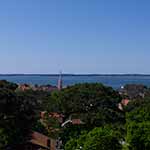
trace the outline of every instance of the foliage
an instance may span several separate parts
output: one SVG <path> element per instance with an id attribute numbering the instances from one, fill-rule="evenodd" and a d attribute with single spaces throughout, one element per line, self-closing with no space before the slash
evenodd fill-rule
<path id="1" fill-rule="evenodd" d="M 9 147 L 13 149 L 19 144 L 21 144 L 29 140 L 32 128 L 35 122 L 37 114 L 37 109 L 36 109 L 38 105 L 37 101 L 32 96 L 26 95 L 27 94 L 23 92 L 15 93 L 16 92 L 12 90 L 12 87 L 9 88 L 11 89 L 5 88 L 8 86 L 4 86 L 4 88 L 0 88 L 0 137 L 1 149 L 6 149 L 6 147 Z"/>
<path id="2" fill-rule="evenodd" d="M 149 150 L 150 148 L 150 109 L 149 111 L 150 105 L 150 101 L 149 104 L 146 98 L 145 103 L 145 105 L 143 101 L 142 105 L 134 109 L 128 113 L 127 114 L 126 121 L 127 119 L 126 127 L 127 125 L 127 136 L 126 138 L 129 145 L 129 149 L 134 150 L 142 150 L 140 149 Z"/>
<path id="3" fill-rule="evenodd" d="M 48 136 L 48 132 L 46 128 L 41 121 L 42 120 L 37 120 L 34 126 L 33 127 L 33 131 L 35 131 L 43 134 L 47 136 Z"/>
<path id="4" fill-rule="evenodd" d="M 49 137 L 56 139 L 58 138 L 60 130 L 60 125 L 59 121 L 55 118 L 49 117 L 49 115 L 47 112 L 44 116 L 43 120 L 42 118 L 42 123 L 47 131 Z"/>
<path id="5" fill-rule="evenodd" d="M 59 112 L 60 114 L 61 110 L 61 103 L 59 97 L 59 91 L 54 91 L 50 93 L 52 94 L 48 97 L 46 97 L 48 98 L 43 100 L 44 108 L 43 106 L 44 110 L 45 110 L 49 112 Z"/>
<path id="6" fill-rule="evenodd" d="M 79 136 L 80 136 L 82 132 L 90 131 L 91 130 L 87 128 L 83 125 L 76 125 L 68 124 L 66 128 L 62 129 L 62 131 L 60 135 L 61 139 L 63 142 L 63 144 L 67 144 L 65 143 L 72 138 L 79 138 Z"/>
<path id="7" fill-rule="evenodd" d="M 4 148 L 8 143 L 8 136 L 5 132 L 3 128 L 0 128 L 0 149 L 4 149 Z"/>
<path id="8" fill-rule="evenodd" d="M 61 105 L 61 109 L 63 114 L 65 114 L 66 118 L 70 116 L 70 114 L 84 114 L 82 120 L 87 124 L 94 127 L 96 126 L 100 126 L 111 122 L 112 123 L 121 122 L 125 119 L 123 115 L 118 108 L 118 104 L 121 100 L 121 98 L 118 93 L 111 88 L 109 87 L 103 86 L 102 84 L 94 83 L 86 83 L 84 84 L 79 84 L 66 88 L 59 92 L 57 98 Z"/>
<path id="9" fill-rule="evenodd" d="M 0 149 L 3 150 L 7 148 L 16 149 L 17 145 L 27 142 L 31 137 L 32 130 L 34 130 L 54 138 L 60 137 L 65 146 L 65 150 L 75 150 L 79 149 L 86 150 L 120 150 L 121 146 L 125 150 L 150 150 L 150 93 L 150 89 L 142 85 L 130 85 L 125 86 L 126 92 L 128 96 L 134 98 L 125 108 L 123 112 L 118 109 L 118 104 L 121 100 L 121 96 L 115 91 L 111 87 L 107 87 L 101 84 L 95 83 L 91 83 L 77 84 L 73 86 L 70 86 L 60 91 L 55 91 L 50 93 L 45 91 L 35 91 L 31 90 L 23 91 L 16 90 L 17 85 L 3 80 L 0 83 Z M 72 119 L 79 119 L 84 123 L 79 125 L 75 125 L 71 123 L 66 124 L 64 128 L 62 128 L 58 118 L 50 117 L 50 113 L 57 113 L 62 115 L 65 122 L 66 121 Z M 40 111 L 46 112 L 43 118 L 40 120 Z M 126 120 L 126 126 L 124 125 Z"/>
<path id="10" fill-rule="evenodd" d="M 61 107 L 61 111 L 64 115 L 66 120 L 71 117 L 76 116 L 77 120 L 78 118 L 85 124 L 81 125 L 71 125 L 69 124 L 66 128 L 62 130 L 61 139 L 63 140 L 63 144 L 64 144 L 68 141 L 67 140 L 71 138 L 75 138 L 79 137 L 82 131 L 89 131 L 96 127 L 101 127 L 110 124 L 118 126 L 120 126 L 125 123 L 125 117 L 124 112 L 120 111 L 118 108 L 118 104 L 121 100 L 121 98 L 119 94 L 111 88 L 97 83 L 86 83 L 82 84 L 77 84 L 73 86 L 70 86 L 57 93 L 57 96 L 55 96 L 56 100 L 55 101 L 59 102 Z M 124 132 L 123 130 L 123 134 L 124 136 Z"/>
<path id="11" fill-rule="evenodd" d="M 144 121 L 140 123 L 132 122 L 130 122 L 127 128 L 127 141 L 129 144 L 129 148 L 132 150 L 149 150 L 150 148 L 150 121 L 145 121 L 144 123 Z"/>
<path id="12" fill-rule="evenodd" d="M 71 86 L 62 90 L 59 95 L 59 98 L 62 104 L 62 111 L 67 114 L 67 113 L 86 112 L 90 111 L 99 106 L 102 104 L 106 106 L 110 105 L 108 104 L 113 104 L 113 106 L 112 107 L 120 101 L 120 99 L 119 94 L 112 89 L 113 88 L 102 86 L 104 85 L 96 83 L 92 83 L 90 84 L 86 83 L 84 84 L 77 84 L 73 86 Z"/>
<path id="13" fill-rule="evenodd" d="M 119 142 L 119 138 L 118 138 L 116 133 L 110 128 L 109 127 L 106 127 L 102 128 L 95 128 L 91 131 L 89 133 L 85 133 L 80 136 L 79 139 L 70 139 L 65 146 L 65 150 L 74 150 L 78 149 L 87 150 L 121 150 L 122 147 L 120 143 Z"/>
<path id="14" fill-rule="evenodd" d="M 87 137 L 87 132 L 82 132 L 78 138 L 79 139 L 75 138 L 70 138 L 70 140 L 66 143 L 65 148 L 65 150 L 70 150 L 83 149 L 84 143 Z"/>
<path id="15" fill-rule="evenodd" d="M 1 88 L 5 89 L 3 88 L 8 89 L 13 90 L 13 91 L 17 89 L 18 85 L 14 83 L 9 82 L 5 80 L 0 80 L 0 88 Z"/>

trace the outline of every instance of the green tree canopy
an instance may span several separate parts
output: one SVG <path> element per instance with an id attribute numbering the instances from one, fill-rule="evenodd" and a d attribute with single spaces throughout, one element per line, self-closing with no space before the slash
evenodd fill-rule
<path id="1" fill-rule="evenodd" d="M 85 83 L 83 84 L 77 84 L 73 86 L 70 86 L 64 89 L 57 94 L 57 100 L 60 104 L 62 113 L 66 116 L 66 118 L 70 116 L 70 114 L 78 114 L 81 119 L 87 124 L 95 126 L 100 126 L 109 123 L 123 122 L 124 118 L 124 116 L 118 108 L 118 104 L 121 100 L 121 98 L 119 94 L 110 87 L 107 87 L 101 84 L 95 83 Z"/>
<path id="2" fill-rule="evenodd" d="M 125 124 L 125 116 L 124 112 L 123 112 L 118 109 L 118 104 L 121 100 L 121 98 L 119 94 L 114 90 L 110 87 L 107 87 L 101 84 L 97 83 L 86 83 L 82 84 L 77 84 L 73 86 L 70 86 L 64 89 L 59 92 L 55 96 L 57 102 L 60 103 L 61 108 L 61 112 L 63 113 L 65 117 L 64 119 L 67 120 L 70 118 L 80 119 L 83 123 L 82 125 L 70 125 L 69 123 L 67 127 L 63 129 L 61 136 L 62 140 L 64 145 L 70 137 L 74 138 L 79 136 L 83 130 L 89 131 L 96 127 L 102 127 L 106 125 L 111 124 L 117 129 L 119 130 L 124 132 L 124 129 L 121 129 L 123 124 Z M 119 126 L 119 128 L 116 128 L 116 126 Z"/>
<path id="3" fill-rule="evenodd" d="M 150 148 L 150 100 L 149 102 L 146 98 L 145 103 L 144 102 L 139 106 L 136 108 L 132 109 L 132 111 L 128 112 L 126 116 L 127 136 L 127 143 L 129 144 L 129 148 L 132 150 L 141 150 L 141 149 L 145 150 L 149 150 Z"/>
<path id="4" fill-rule="evenodd" d="M 71 139 L 67 142 L 65 146 L 65 150 L 81 150 L 79 149 L 86 150 L 121 150 L 122 146 L 121 146 L 119 137 L 116 135 L 118 134 L 109 127 L 106 127 L 102 128 L 95 128 L 91 131 L 89 133 L 85 133 L 80 136 L 79 139 Z"/>

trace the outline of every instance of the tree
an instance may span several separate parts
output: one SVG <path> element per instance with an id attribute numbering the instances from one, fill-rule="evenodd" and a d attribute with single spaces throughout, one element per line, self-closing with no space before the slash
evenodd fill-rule
<path id="1" fill-rule="evenodd" d="M 7 80 L 0 80 L 0 88 L 1 88 L 5 89 L 4 88 L 8 89 L 13 90 L 13 91 L 17 89 L 18 85 L 14 83 L 6 81 Z"/>
<path id="2" fill-rule="evenodd" d="M 90 130 L 90 129 L 87 128 L 83 125 L 77 125 L 67 124 L 67 128 L 66 126 L 63 130 L 62 128 L 62 131 L 60 135 L 61 139 L 62 140 L 64 145 L 71 139 L 75 139 L 81 137 L 79 136 L 86 132 Z"/>
<path id="3" fill-rule="evenodd" d="M 3 150 L 4 148 L 8 143 L 8 138 L 9 138 L 7 134 L 5 132 L 3 128 L 0 128 L 0 149 Z"/>
<path id="4" fill-rule="evenodd" d="M 25 92 L 21 92 L 17 93 L 10 87 L 10 89 L 5 86 L 2 87 L 4 88 L 0 88 L 0 145 L 1 149 L 5 149 L 9 147 L 9 148 L 16 149 L 17 145 L 20 144 L 27 142 L 30 138 L 32 128 L 35 122 L 37 113 L 36 108 L 38 105 L 37 101 L 32 96 L 26 95 L 26 93 Z"/>
<path id="5" fill-rule="evenodd" d="M 56 98 L 58 102 L 59 102 L 61 107 L 61 111 L 64 115 L 65 116 L 64 120 L 68 120 L 68 118 L 79 118 L 83 123 L 83 125 L 70 125 L 66 127 L 66 128 L 62 130 L 61 139 L 63 140 L 63 144 L 65 144 L 68 139 L 76 137 L 76 132 L 79 136 L 83 130 L 89 131 L 96 127 L 102 127 L 108 124 L 111 124 L 115 126 L 120 126 L 125 123 L 125 116 L 124 112 L 120 111 L 118 108 L 118 104 L 121 100 L 121 98 L 119 94 L 110 87 L 107 87 L 101 84 L 97 83 L 85 83 L 83 84 L 77 84 L 73 86 L 70 86 L 58 92 Z"/>
<path id="6" fill-rule="evenodd" d="M 122 147 L 119 140 L 120 140 L 116 133 L 109 127 L 105 127 L 103 128 L 95 128 L 91 131 L 89 133 L 85 133 L 80 136 L 79 139 L 70 139 L 65 146 L 65 150 L 75 150 L 79 149 L 86 150 L 121 150 Z"/>
<path id="7" fill-rule="evenodd" d="M 72 86 L 66 88 L 59 92 L 57 98 L 61 106 L 61 110 L 62 112 L 65 116 L 67 118 L 72 114 L 82 114 L 83 118 L 80 118 L 87 124 L 95 126 L 100 126 L 106 123 L 108 123 L 123 122 L 124 118 L 123 114 L 121 112 L 118 108 L 118 104 L 121 100 L 121 98 L 119 94 L 111 88 L 97 83 L 86 83 L 84 84 L 79 84 Z"/>
<path id="8" fill-rule="evenodd" d="M 148 104 L 147 98 L 144 105 L 144 102 L 139 106 L 138 107 L 133 109 L 132 111 L 128 112 L 126 117 L 127 135 L 126 139 L 128 144 L 129 144 L 129 148 L 132 150 L 142 150 L 140 149 L 149 150 L 150 148 L 150 109 L 149 111 L 150 105 L 150 100 Z"/>
<path id="9" fill-rule="evenodd" d="M 134 150 L 149 150 L 150 148 L 150 121 L 144 121 L 140 123 L 132 122 L 130 122 L 127 127 L 127 141 L 129 144 L 129 149 Z"/>
<path id="10" fill-rule="evenodd" d="M 70 141 L 69 139 L 65 146 L 65 150 L 75 150 L 80 149 L 78 150 L 83 149 L 84 144 L 87 137 L 87 132 L 83 131 L 77 140 L 77 138 L 70 138 Z"/>
<path id="11" fill-rule="evenodd" d="M 49 113 L 45 113 L 43 118 L 42 119 L 42 123 L 47 131 L 49 137 L 51 137 L 55 139 L 57 139 L 59 135 L 60 129 L 60 124 L 58 119 L 56 118 L 51 117 L 50 118 Z"/>
<path id="12" fill-rule="evenodd" d="M 61 112 L 61 103 L 59 97 L 59 91 L 54 91 L 52 92 L 47 96 L 44 98 L 43 99 L 43 104 L 42 102 L 43 108 L 43 110 L 50 112 Z"/>
<path id="13" fill-rule="evenodd" d="M 42 120 L 37 120 L 34 126 L 33 127 L 33 131 L 35 131 L 45 135 L 48 136 L 48 132 L 46 128 L 41 121 Z"/>

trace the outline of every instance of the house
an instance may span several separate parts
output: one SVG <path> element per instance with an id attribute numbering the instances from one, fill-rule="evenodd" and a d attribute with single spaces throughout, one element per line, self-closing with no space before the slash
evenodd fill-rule
<path id="1" fill-rule="evenodd" d="M 60 123 L 64 122 L 63 121 L 64 115 L 56 112 L 51 112 L 50 114 L 49 112 L 49 117 L 57 119 L 59 122 Z"/>
<path id="2" fill-rule="evenodd" d="M 31 88 L 31 86 L 27 84 L 19 84 L 18 89 L 22 91 L 30 90 Z"/>
<path id="3" fill-rule="evenodd" d="M 58 90 L 56 86 L 48 85 L 41 85 L 40 86 L 36 86 L 32 89 L 34 90 L 37 91 L 46 91 L 50 92 L 53 91 Z"/>
<path id="4" fill-rule="evenodd" d="M 59 121 L 59 123 L 62 123 L 63 121 L 64 115 L 56 112 L 51 112 L 47 114 L 49 115 L 48 116 L 51 118 L 53 118 Z M 40 114 L 42 120 L 43 119 L 45 114 L 46 114 L 46 111 L 42 111 Z"/>
<path id="5" fill-rule="evenodd" d="M 121 103 L 123 106 L 127 106 L 129 102 L 129 99 L 123 99 L 121 102 Z"/>
<path id="6" fill-rule="evenodd" d="M 78 125 L 84 124 L 84 123 L 81 119 L 82 117 L 78 114 L 71 114 L 67 120 L 61 124 L 61 127 L 65 127 L 67 124 Z"/>
<path id="7" fill-rule="evenodd" d="M 147 91 L 147 87 L 141 84 L 125 84 L 127 85 L 123 86 L 119 89 L 118 90 L 120 95 L 124 96 L 122 97 L 127 97 L 132 100 L 132 99 L 143 98 L 144 98 Z"/>
<path id="8" fill-rule="evenodd" d="M 17 150 L 56 150 L 56 141 L 53 139 L 49 138 L 49 137 L 42 134 L 38 132 L 36 132 L 34 131 L 31 136 L 31 140 L 25 144 L 21 145 L 18 147 L 17 146 Z"/>
<path id="9" fill-rule="evenodd" d="M 123 107 L 129 105 L 127 104 L 131 101 L 128 99 L 124 99 L 118 104 L 118 108 L 121 110 L 123 110 Z"/>
<path id="10" fill-rule="evenodd" d="M 23 84 L 19 84 L 18 87 L 19 90 L 24 91 L 28 90 L 39 91 L 45 91 L 49 92 L 54 91 L 59 89 L 55 86 L 49 85 L 39 85 L 41 86 L 35 85 Z"/>
<path id="11" fill-rule="evenodd" d="M 33 148 L 37 146 L 38 146 L 42 149 L 43 147 L 43 150 L 45 149 L 46 150 L 55 150 L 56 145 L 55 140 L 51 139 L 48 137 L 42 134 L 37 132 L 33 132 L 32 135 L 32 140 L 31 138 L 30 142 Z"/>
<path id="12" fill-rule="evenodd" d="M 82 119 L 72 119 L 71 122 L 73 125 L 77 125 L 84 124 L 81 120 Z"/>

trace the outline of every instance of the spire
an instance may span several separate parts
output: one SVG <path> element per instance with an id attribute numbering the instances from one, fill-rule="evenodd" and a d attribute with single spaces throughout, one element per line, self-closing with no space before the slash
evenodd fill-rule
<path id="1" fill-rule="evenodd" d="M 58 82 L 58 87 L 57 85 L 58 90 L 61 90 L 62 88 L 62 72 L 60 71 Z"/>

